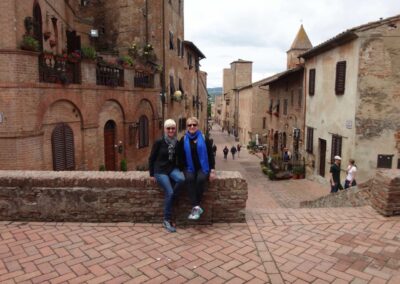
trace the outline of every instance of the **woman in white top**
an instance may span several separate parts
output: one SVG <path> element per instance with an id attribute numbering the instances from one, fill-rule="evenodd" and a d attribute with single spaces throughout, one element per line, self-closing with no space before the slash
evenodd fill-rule
<path id="1" fill-rule="evenodd" d="M 347 176 L 346 177 L 344 188 L 347 189 L 351 186 L 355 186 L 356 185 L 356 181 L 355 177 L 356 177 L 357 168 L 353 159 L 349 159 L 349 164 L 346 171 Z"/>

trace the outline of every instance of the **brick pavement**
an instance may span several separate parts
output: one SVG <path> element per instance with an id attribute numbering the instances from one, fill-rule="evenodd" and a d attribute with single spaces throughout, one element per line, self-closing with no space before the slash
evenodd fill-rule
<path id="1" fill-rule="evenodd" d="M 382 217 L 369 207 L 349 208 L 298 209 L 299 200 L 311 199 L 326 194 L 326 187 L 305 180 L 269 182 L 258 168 L 259 159 L 242 150 L 241 157 L 234 161 L 224 161 L 217 155 L 217 169 L 241 171 L 249 182 L 249 196 L 247 214 L 247 224 L 215 224 L 211 226 L 180 227 L 177 234 L 169 234 L 158 224 L 115 223 L 111 224 L 71 223 L 0 222 L 0 283 L 392 283 L 400 283 L 400 217 L 388 218 Z M 232 137 L 215 132 L 213 136 L 221 152 L 223 143 L 233 143 Z"/>

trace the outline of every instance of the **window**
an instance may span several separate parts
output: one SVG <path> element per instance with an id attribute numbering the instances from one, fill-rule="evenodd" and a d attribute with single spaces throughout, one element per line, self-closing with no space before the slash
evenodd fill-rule
<path id="1" fill-rule="evenodd" d="M 272 114 L 273 108 L 273 99 L 270 99 L 269 112 L 271 114 Z"/>
<path id="2" fill-rule="evenodd" d="M 174 49 L 174 36 L 173 32 L 170 31 L 169 34 L 169 49 L 172 50 Z"/>
<path id="3" fill-rule="evenodd" d="M 314 129 L 311 127 L 307 127 L 307 136 L 306 147 L 306 151 L 311 154 L 313 153 L 313 135 Z"/>
<path id="4" fill-rule="evenodd" d="M 310 69 L 309 72 L 309 95 L 311 96 L 315 94 L 315 82 L 316 70 L 314 69 Z"/>
<path id="5" fill-rule="evenodd" d="M 177 51 L 178 57 L 181 57 L 182 55 L 182 42 L 178 37 L 177 42 Z"/>
<path id="6" fill-rule="evenodd" d="M 174 78 L 171 74 L 170 77 L 170 94 L 172 97 L 175 92 Z"/>
<path id="7" fill-rule="evenodd" d="M 52 137 L 51 139 L 52 143 L 53 165 L 53 170 L 58 171 L 73 170 L 75 169 L 74 150 L 74 137 L 72 129 L 68 125 L 64 123 L 59 123 L 54 129 L 52 133 Z"/>
<path id="8" fill-rule="evenodd" d="M 299 88 L 298 93 L 298 107 L 301 108 L 302 104 L 302 96 L 303 96 L 302 92 L 302 88 Z"/>
<path id="9" fill-rule="evenodd" d="M 334 159 L 334 156 L 339 155 L 337 156 L 341 156 L 342 144 L 342 136 L 336 135 L 332 135 L 332 141 L 331 156 L 331 160 L 333 163 Z"/>
<path id="10" fill-rule="evenodd" d="M 187 53 L 187 62 L 190 70 L 193 66 L 193 64 L 192 59 L 193 61 L 192 55 L 191 53 Z"/>
<path id="11" fill-rule="evenodd" d="M 263 129 L 266 129 L 266 117 L 263 117 Z"/>
<path id="12" fill-rule="evenodd" d="M 292 89 L 291 94 L 291 105 L 293 108 L 294 104 L 294 92 Z"/>
<path id="13" fill-rule="evenodd" d="M 179 78 L 179 89 L 181 92 L 183 97 L 184 92 L 183 87 L 182 80 L 183 79 Z"/>
<path id="14" fill-rule="evenodd" d="M 386 155 L 380 154 L 378 155 L 377 168 L 387 168 L 391 169 L 392 167 L 392 161 L 393 155 Z"/>
<path id="15" fill-rule="evenodd" d="M 91 0 L 81 0 L 81 6 L 88 6 L 88 5 L 90 1 Z"/>
<path id="16" fill-rule="evenodd" d="M 142 115 L 139 119 L 139 148 L 147 147 L 149 144 L 149 131 L 148 118 L 144 115 Z"/>
<path id="17" fill-rule="evenodd" d="M 335 88 L 335 92 L 337 95 L 341 95 L 344 94 L 345 88 L 346 67 L 346 61 L 341 61 L 337 63 L 336 68 L 336 73 Z"/>
<path id="18" fill-rule="evenodd" d="M 280 114 L 280 100 L 278 100 L 276 106 L 275 105 L 276 113 L 279 114 Z"/>
<path id="19" fill-rule="evenodd" d="M 288 99 L 284 99 L 283 112 L 284 115 L 287 115 L 288 105 Z"/>

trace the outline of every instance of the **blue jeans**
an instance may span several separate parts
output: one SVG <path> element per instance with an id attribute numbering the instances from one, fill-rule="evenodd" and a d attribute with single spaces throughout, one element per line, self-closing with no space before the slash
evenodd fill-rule
<path id="1" fill-rule="evenodd" d="M 179 169 L 175 169 L 168 174 L 170 175 L 164 174 L 159 174 L 155 173 L 154 176 L 156 178 L 157 182 L 165 192 L 164 209 L 164 219 L 170 221 L 172 213 L 172 206 L 174 199 L 177 195 L 181 186 L 185 182 L 185 178 L 182 172 Z"/>

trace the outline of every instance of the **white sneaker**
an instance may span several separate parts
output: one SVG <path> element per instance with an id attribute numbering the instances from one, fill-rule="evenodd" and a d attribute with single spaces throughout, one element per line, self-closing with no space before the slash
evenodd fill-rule
<path id="1" fill-rule="evenodd" d="M 198 220 L 200 217 L 200 210 L 202 210 L 199 206 L 195 206 L 194 208 L 193 206 L 191 213 L 188 217 L 188 219 L 193 220 Z"/>

